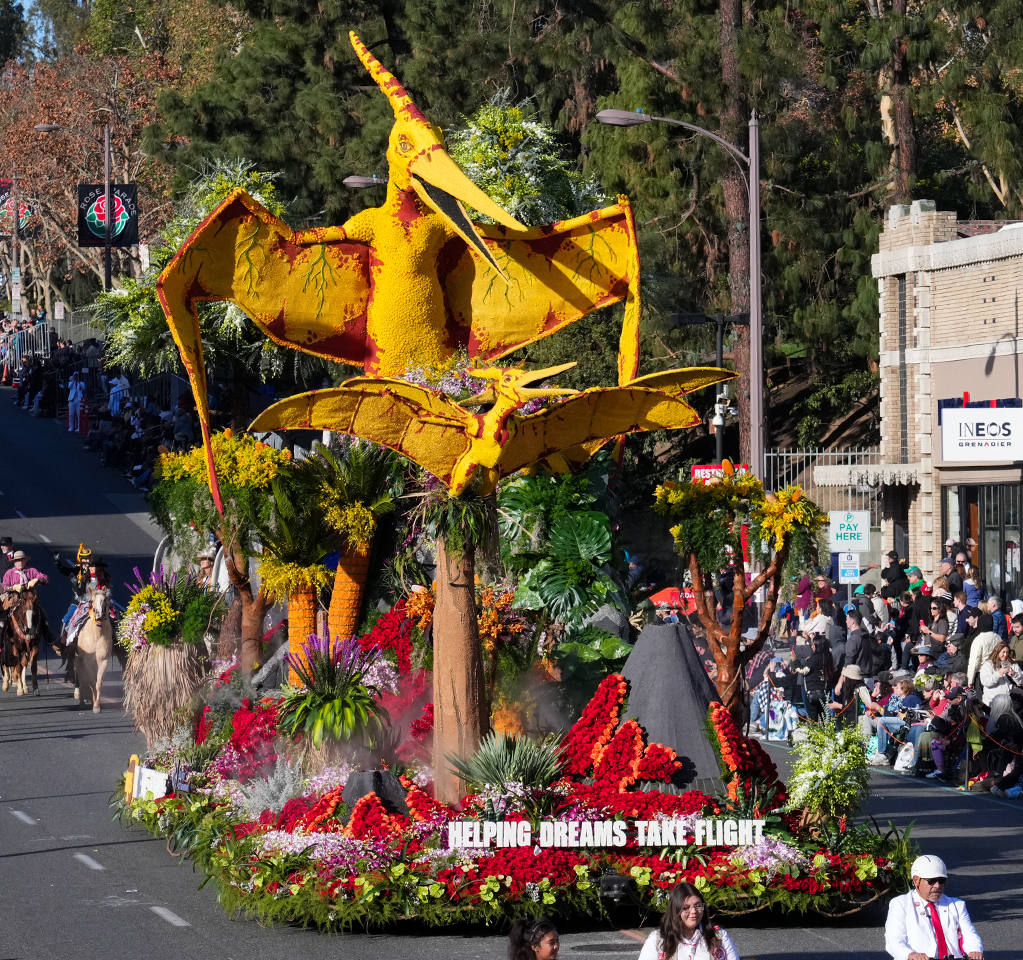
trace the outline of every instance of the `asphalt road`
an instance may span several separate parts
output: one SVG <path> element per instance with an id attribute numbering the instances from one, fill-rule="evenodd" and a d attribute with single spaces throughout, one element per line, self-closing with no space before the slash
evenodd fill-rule
<path id="1" fill-rule="evenodd" d="M 483 931 L 439 934 L 418 929 L 398 935 L 349 934 L 335 938 L 296 928 L 263 928 L 253 922 L 225 916 L 211 888 L 198 889 L 202 878 L 146 834 L 127 830 L 110 819 L 108 800 L 129 755 L 143 746 L 119 707 L 119 672 L 105 688 L 103 713 L 80 712 L 64 684 L 43 682 L 39 698 L 0 694 L 0 899 L 5 909 L 0 924 L 0 960 L 57 960 L 101 957 L 105 960 L 248 960 L 339 957 L 354 960 L 497 960 L 506 956 L 505 937 Z M 52 421 L 39 421 L 11 408 L 8 390 L 0 393 L 0 534 L 10 534 L 46 562 L 44 547 L 70 548 L 83 539 L 109 559 L 117 585 L 127 579 L 133 566 L 151 557 L 156 541 L 128 484 L 99 466 L 97 459 Z M 903 827 L 915 820 L 914 836 L 927 851 L 943 856 L 951 869 L 950 893 L 966 897 L 993 960 L 1023 957 L 1023 835 L 1020 804 L 959 792 L 874 771 L 870 814 Z M 765 918 L 758 915 L 725 921 L 744 958 L 822 958 L 835 956 L 883 960 L 883 911 L 875 910 L 838 921 L 819 917 Z M 597 921 L 563 931 L 561 958 L 628 960 L 636 957 L 645 931 L 619 930 Z M 57 611 L 71 599 L 66 582 L 48 587 L 44 602 Z M 788 765 L 788 753 L 772 746 L 781 764 Z"/>

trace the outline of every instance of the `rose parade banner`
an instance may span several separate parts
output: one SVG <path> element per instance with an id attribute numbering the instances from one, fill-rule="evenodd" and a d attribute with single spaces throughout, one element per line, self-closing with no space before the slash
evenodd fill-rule
<path id="1" fill-rule="evenodd" d="M 103 247 L 105 243 L 105 185 L 78 184 L 78 243 L 80 247 Z M 137 188 L 135 184 L 112 184 L 111 195 L 113 211 L 111 223 L 111 246 L 126 247 L 137 245 L 139 241 Z"/>
<path id="2" fill-rule="evenodd" d="M 7 239 L 11 234 L 13 223 L 15 199 L 12 195 L 13 180 L 7 179 L 0 179 L 0 237 Z M 22 201 L 19 204 L 19 231 L 24 231 L 31 215 L 31 211 L 27 204 Z"/>

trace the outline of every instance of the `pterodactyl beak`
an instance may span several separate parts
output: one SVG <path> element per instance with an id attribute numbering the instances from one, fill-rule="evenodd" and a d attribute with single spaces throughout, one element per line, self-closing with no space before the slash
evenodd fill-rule
<path id="1" fill-rule="evenodd" d="M 428 151 L 414 161 L 409 171 L 414 189 L 421 200 L 438 214 L 444 217 L 469 246 L 498 273 L 507 280 L 506 276 L 466 213 L 464 204 L 513 230 L 522 231 L 525 227 L 489 197 L 467 177 L 446 152 L 441 148 Z"/>

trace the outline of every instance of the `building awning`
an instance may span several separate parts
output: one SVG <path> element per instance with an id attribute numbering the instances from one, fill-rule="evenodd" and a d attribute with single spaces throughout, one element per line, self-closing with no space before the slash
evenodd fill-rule
<path id="1" fill-rule="evenodd" d="M 873 487 L 884 485 L 916 485 L 920 483 L 920 464 L 852 464 L 850 465 L 837 465 L 817 466 L 813 467 L 813 478 L 815 486 L 836 487 L 858 487 L 862 485 Z"/>

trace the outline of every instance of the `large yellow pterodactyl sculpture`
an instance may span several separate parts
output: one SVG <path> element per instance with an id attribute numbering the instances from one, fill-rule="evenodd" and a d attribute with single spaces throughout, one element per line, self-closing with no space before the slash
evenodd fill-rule
<path id="1" fill-rule="evenodd" d="M 364 210 L 340 226 L 294 231 L 241 190 L 233 192 L 204 220 L 161 273 L 157 290 L 193 387 L 208 450 L 208 409 L 198 310 L 207 301 L 233 301 L 275 342 L 321 357 L 365 367 L 368 374 L 399 377 L 411 366 L 432 365 L 465 348 L 470 357 L 493 360 L 558 330 L 602 306 L 627 301 L 619 352 L 619 382 L 635 378 L 639 361 L 639 262 L 634 219 L 626 198 L 605 209 L 546 226 L 525 228 L 463 175 L 446 151 L 442 132 L 427 121 L 395 77 L 351 34 L 356 53 L 391 103 L 395 117 L 387 154 L 389 169 L 386 198 L 382 207 Z M 493 227 L 471 223 L 463 203 L 498 222 Z"/>
<path id="2" fill-rule="evenodd" d="M 483 392 L 459 403 L 434 390 L 403 380 L 365 377 L 348 380 L 340 387 L 309 392 L 283 400 L 262 413 L 249 428 L 256 433 L 278 429 L 326 429 L 365 438 L 395 450 L 431 472 L 457 496 L 475 481 L 482 496 L 494 489 L 500 479 L 534 463 L 560 454 L 566 450 L 632 432 L 689 427 L 700 421 L 700 415 L 682 398 L 692 391 L 734 378 L 733 372 L 716 368 L 687 368 L 644 377 L 623 386 L 575 391 L 553 387 L 529 388 L 528 384 L 547 379 L 575 366 L 571 364 L 530 372 L 515 368 L 483 368 L 471 375 L 491 382 Z M 537 397 L 554 399 L 545 409 L 526 416 L 519 412 L 526 403 Z M 485 412 L 472 412 L 486 406 Z"/>

